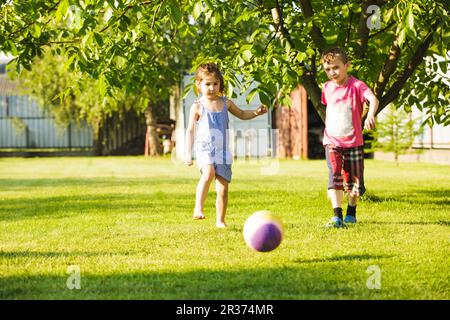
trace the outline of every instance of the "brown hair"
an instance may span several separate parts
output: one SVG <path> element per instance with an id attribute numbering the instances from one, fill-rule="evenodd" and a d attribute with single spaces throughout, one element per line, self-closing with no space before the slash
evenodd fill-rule
<path id="1" fill-rule="evenodd" d="M 220 87 L 219 90 L 221 94 L 224 94 L 224 80 L 221 72 L 218 66 L 214 63 L 204 63 L 199 66 L 196 71 L 195 76 L 195 80 L 197 87 L 199 84 L 205 76 L 209 75 L 213 75 L 218 79 L 220 83 Z"/>
<path id="2" fill-rule="evenodd" d="M 339 47 L 334 47 L 324 51 L 321 56 L 321 59 L 322 63 L 332 63 L 335 59 L 339 58 L 344 64 L 350 61 L 345 51 Z"/>

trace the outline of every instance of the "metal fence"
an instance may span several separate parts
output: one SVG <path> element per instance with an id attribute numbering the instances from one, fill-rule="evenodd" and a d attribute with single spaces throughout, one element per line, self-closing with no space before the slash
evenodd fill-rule
<path id="1" fill-rule="evenodd" d="M 93 135 L 92 128 L 85 124 L 79 126 L 75 124 L 71 124 L 62 127 L 57 124 L 51 113 L 38 106 L 38 104 L 27 96 L 0 96 L 0 149 L 68 149 L 89 148 L 93 148 Z"/>

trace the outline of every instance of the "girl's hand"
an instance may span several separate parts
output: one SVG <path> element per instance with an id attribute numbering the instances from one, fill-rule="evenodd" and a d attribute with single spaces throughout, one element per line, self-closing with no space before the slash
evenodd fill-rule
<path id="1" fill-rule="evenodd" d="M 267 109 L 265 105 L 261 105 L 255 112 L 258 116 L 266 113 L 267 111 Z"/>
<path id="2" fill-rule="evenodd" d="M 186 166 L 190 166 L 193 165 L 192 156 L 186 156 L 185 160 L 185 164 Z"/>

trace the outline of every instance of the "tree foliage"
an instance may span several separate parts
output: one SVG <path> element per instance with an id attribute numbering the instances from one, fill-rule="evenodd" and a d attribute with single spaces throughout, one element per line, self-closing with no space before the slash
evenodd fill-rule
<path id="1" fill-rule="evenodd" d="M 388 152 L 393 152 L 395 160 L 398 166 L 399 160 L 399 155 L 404 154 L 411 150 L 414 141 L 417 136 L 423 133 L 423 126 L 421 126 L 418 119 L 414 119 L 402 108 L 391 103 L 385 110 L 382 121 L 380 121 L 374 133 L 374 143 L 372 146 L 373 149 Z"/>
<path id="2" fill-rule="evenodd" d="M 448 13 L 449 3 L 445 0 L 381 0 L 349 1 L 331 0 L 326 1 L 308 0 L 291 1 L 271 0 L 238 1 L 204 0 L 168 0 L 164 1 L 126 0 L 32 0 L 28 1 L 1 1 L 1 13 L 4 21 L 0 26 L 0 50 L 15 55 L 19 73 L 22 68 L 30 69 L 34 56 L 42 56 L 48 46 L 54 55 L 64 55 L 67 59 L 67 69 L 79 71 L 86 77 L 99 80 L 104 88 L 104 96 L 114 97 L 116 90 L 121 90 L 125 93 L 145 92 L 149 99 L 166 94 L 171 85 L 180 81 L 180 77 L 192 62 L 192 68 L 206 60 L 219 61 L 230 87 L 239 86 L 244 89 L 254 80 L 260 84 L 249 96 L 258 94 L 264 104 L 271 105 L 278 93 L 282 104 L 288 103 L 290 91 L 300 83 L 304 85 L 316 109 L 323 118 L 324 109 L 320 102 L 320 86 L 326 79 L 320 64 L 320 53 L 327 48 L 338 45 L 346 49 L 352 59 L 352 73 L 370 85 L 381 102 L 380 111 L 391 102 L 405 102 L 408 107 L 415 105 L 429 114 L 428 121 L 448 124 L 450 120 L 448 85 L 426 73 L 425 59 L 435 54 L 446 58 L 440 65 L 441 70 L 447 70 L 450 34 Z M 244 75 L 244 82 L 238 83 L 237 74 Z"/>

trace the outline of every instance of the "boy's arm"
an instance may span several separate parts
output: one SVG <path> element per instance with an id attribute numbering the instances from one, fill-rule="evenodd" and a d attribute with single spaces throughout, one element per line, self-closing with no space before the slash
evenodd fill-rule
<path id="1" fill-rule="evenodd" d="M 195 123 L 198 119 L 199 104 L 195 103 L 194 103 L 190 109 L 188 125 L 186 132 L 185 151 L 185 164 L 189 166 L 193 164 L 192 159 L 192 148 L 194 140 L 195 128 Z"/>
<path id="2" fill-rule="evenodd" d="M 379 102 L 375 95 L 372 94 L 367 97 L 367 99 L 369 102 L 369 110 L 364 125 L 364 129 L 369 130 L 371 130 L 375 128 L 375 119 L 376 111 L 378 110 Z"/>
<path id="3" fill-rule="evenodd" d="M 227 100 L 227 107 L 228 109 L 233 115 L 242 120 L 247 120 L 252 119 L 267 112 L 267 108 L 263 105 L 259 106 L 257 109 L 253 110 L 243 110 L 236 106 L 233 101 Z"/>

